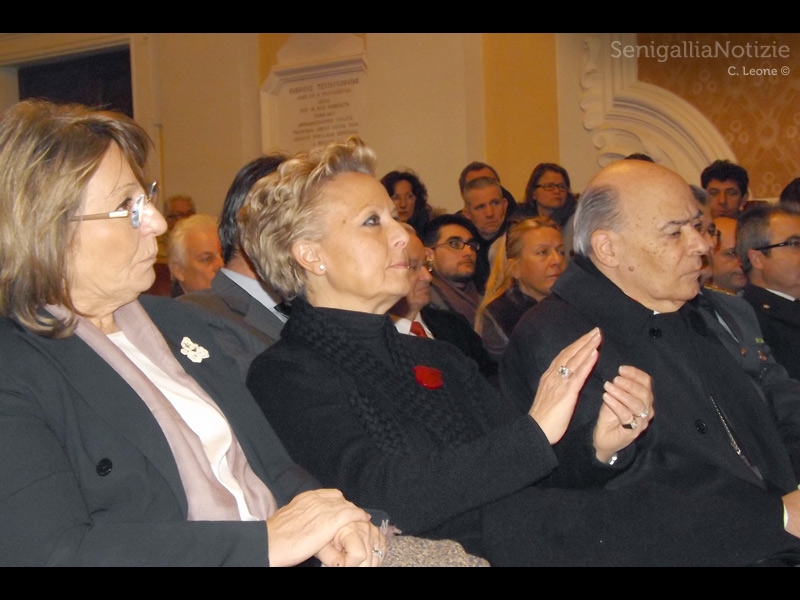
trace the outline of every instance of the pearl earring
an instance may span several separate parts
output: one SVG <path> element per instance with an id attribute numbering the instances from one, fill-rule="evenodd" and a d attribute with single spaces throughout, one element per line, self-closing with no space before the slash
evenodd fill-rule
<path id="1" fill-rule="evenodd" d="M 319 269 L 321 271 L 325 271 L 325 266 L 324 264 L 320 264 Z"/>

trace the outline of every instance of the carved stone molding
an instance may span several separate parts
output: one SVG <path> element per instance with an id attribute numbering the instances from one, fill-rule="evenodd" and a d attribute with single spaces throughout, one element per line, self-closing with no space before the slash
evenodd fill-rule
<path id="1" fill-rule="evenodd" d="M 648 154 L 658 163 L 673 169 L 692 182 L 698 181 L 700 172 L 713 160 L 724 158 L 736 161 L 733 151 L 713 124 L 690 104 L 671 92 L 638 80 L 637 58 L 614 57 L 613 48 L 636 44 L 636 34 L 587 34 L 584 38 L 584 58 L 581 75 L 583 123 L 586 130 L 591 132 L 598 166 L 602 167 L 631 153 L 640 152 Z"/>

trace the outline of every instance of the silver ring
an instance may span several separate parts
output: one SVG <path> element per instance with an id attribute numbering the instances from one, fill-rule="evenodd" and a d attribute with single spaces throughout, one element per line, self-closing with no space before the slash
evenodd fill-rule
<path id="1" fill-rule="evenodd" d="M 637 415 L 636 415 L 638 418 L 645 419 L 649 416 L 649 411 L 647 410 L 645 410 Z"/>
<path id="2" fill-rule="evenodd" d="M 570 369 L 563 365 L 559 367 L 558 372 L 560 374 L 562 378 L 566 379 L 570 378 L 573 373 Z"/>
<path id="3" fill-rule="evenodd" d="M 639 423 L 635 418 L 632 422 L 624 424 L 622 424 L 622 427 L 629 430 L 635 430 L 639 425 Z"/>
<path id="4" fill-rule="evenodd" d="M 376 547 L 374 547 L 372 551 L 374 555 L 375 555 L 382 559 L 383 557 L 383 552 L 380 548 Z"/>

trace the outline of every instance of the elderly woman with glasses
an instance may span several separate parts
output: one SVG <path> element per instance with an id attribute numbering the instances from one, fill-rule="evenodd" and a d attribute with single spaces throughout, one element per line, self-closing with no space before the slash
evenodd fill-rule
<path id="1" fill-rule="evenodd" d="M 243 245 L 261 277 L 293 305 L 281 339 L 251 363 L 247 384 L 294 458 L 325 484 L 338 487 L 355 502 L 384 506 L 404 533 L 432 538 L 455 538 L 470 552 L 493 560 L 493 548 L 504 545 L 508 532 L 527 525 L 508 517 L 501 500 L 513 503 L 515 515 L 546 476 L 552 485 L 575 474 L 559 468 L 554 447 L 568 426 L 578 393 L 596 361 L 601 334 L 595 329 L 561 351 L 543 377 L 529 411 L 521 413 L 478 372 L 477 365 L 449 343 L 398 333 L 386 311 L 410 291 L 408 244 L 409 234 L 395 218 L 397 211 L 385 189 L 373 175 L 376 156 L 358 137 L 334 144 L 291 157 L 254 186 L 239 215 Z M 585 433 L 593 476 L 607 480 L 626 464 L 623 450 L 641 431 L 622 428 L 632 413 L 650 409 L 653 400 L 648 376 L 632 367 L 610 384 L 595 428 Z M 523 559 L 540 551 L 533 532 L 531 542 L 516 550 Z"/>
<path id="2" fill-rule="evenodd" d="M 142 128 L 124 115 L 29 100 L 15 105 L 0 118 L 0 445 L 0 565 L 297 565 L 314 556 L 324 565 L 378 565 L 386 548 L 386 539 L 365 511 L 346 501 L 339 490 L 320 489 L 317 481 L 293 463 L 240 380 L 234 362 L 215 345 L 212 332 L 187 306 L 166 298 L 138 296 L 153 284 L 158 235 L 166 231 L 166 222 L 153 205 L 157 186 L 143 179 L 150 139 Z"/>
<path id="3" fill-rule="evenodd" d="M 547 217 L 534 217 L 510 223 L 504 244 L 495 258 L 487 285 L 487 292 L 476 313 L 475 329 L 481 336 L 488 353 L 497 360 L 501 358 L 514 327 L 524 313 L 549 294 L 552 286 L 564 270 L 566 264 L 565 249 L 559 226 Z"/>

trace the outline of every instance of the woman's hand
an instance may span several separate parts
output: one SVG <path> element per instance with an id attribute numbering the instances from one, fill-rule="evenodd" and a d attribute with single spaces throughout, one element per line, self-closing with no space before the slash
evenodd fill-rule
<path id="1" fill-rule="evenodd" d="M 345 499 L 340 491 L 335 489 L 319 489 L 301 493 L 273 514 L 267 521 L 270 566 L 294 566 L 315 554 L 325 566 L 351 566 L 379 564 L 386 547 L 385 537 L 370 522 L 370 514 Z"/>
<path id="2" fill-rule="evenodd" d="M 338 531 L 332 542 L 318 552 L 315 556 L 326 566 L 360 566 L 365 567 L 380 566 L 386 551 L 386 538 L 375 525 L 369 522 L 355 522 L 347 525 Z"/>
<path id="3" fill-rule="evenodd" d="M 551 445 L 559 441 L 566 430 L 572 416 L 580 392 L 598 357 L 598 347 L 602 339 L 599 328 L 594 328 L 560 352 L 551 363 L 540 379 L 536 394 L 529 413 L 546 435 Z"/>
<path id="4" fill-rule="evenodd" d="M 654 414 L 652 384 L 650 376 L 639 369 L 631 366 L 621 366 L 617 377 L 611 382 L 604 382 L 603 404 L 599 412 L 593 436 L 596 455 L 601 462 L 608 462 L 615 453 L 629 445 L 647 428 Z"/>

